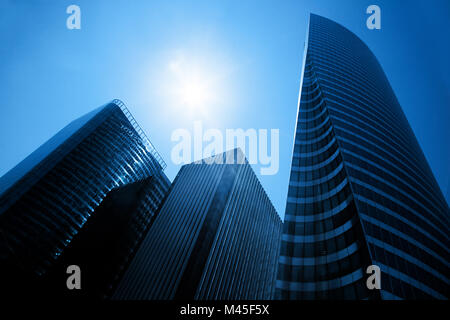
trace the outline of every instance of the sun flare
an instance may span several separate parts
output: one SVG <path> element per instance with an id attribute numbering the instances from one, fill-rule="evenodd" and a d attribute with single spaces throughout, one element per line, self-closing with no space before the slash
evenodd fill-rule
<path id="1" fill-rule="evenodd" d="M 169 92 L 172 99 L 172 104 L 178 112 L 184 113 L 188 115 L 193 115 L 200 116 L 210 114 L 221 100 L 219 97 L 220 93 L 220 76 L 221 72 L 212 68 L 205 62 L 197 59 L 191 61 L 182 57 L 172 60 L 168 65 L 168 76 L 169 74 L 168 87 Z"/>
<path id="2" fill-rule="evenodd" d="M 191 81 L 185 81 L 187 82 L 180 85 L 180 97 L 182 105 L 183 105 L 191 109 L 203 108 L 210 99 L 208 89 L 205 84 L 198 80 Z"/>

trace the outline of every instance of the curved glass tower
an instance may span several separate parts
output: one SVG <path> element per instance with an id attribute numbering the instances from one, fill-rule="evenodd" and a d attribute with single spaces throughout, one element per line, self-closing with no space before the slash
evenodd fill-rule
<path id="1" fill-rule="evenodd" d="M 360 39 L 344 27 L 328 19 L 311 14 L 304 59 L 296 131 L 277 282 L 277 297 L 281 299 L 425 299 L 430 298 L 447 299 L 449 294 L 449 208 L 391 87 L 377 59 Z M 368 265 L 377 265 L 381 270 L 381 290 L 367 288 L 366 282 L 369 276 L 366 272 Z"/>

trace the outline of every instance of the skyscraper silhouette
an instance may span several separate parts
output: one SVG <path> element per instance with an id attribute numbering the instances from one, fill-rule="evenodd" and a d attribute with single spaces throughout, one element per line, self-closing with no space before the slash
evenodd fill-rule
<path id="1" fill-rule="evenodd" d="M 139 181 L 127 184 L 110 191 L 87 221 L 62 253 L 56 264 L 41 281 L 46 285 L 48 297 L 57 297 L 99 299 L 109 299 L 150 228 L 167 193 L 170 185 L 168 178 L 161 172 Z M 69 265 L 77 265 L 82 272 L 81 281 L 81 290 L 67 290 L 66 281 L 68 276 L 66 270 Z"/>
<path id="2" fill-rule="evenodd" d="M 311 13 L 304 56 L 297 122 L 286 210 L 284 222 L 277 285 L 277 299 L 360 299 L 371 298 L 396 299 L 449 298 L 449 208 L 380 64 L 367 46 L 349 30 L 330 20 Z M 366 270 L 369 265 L 377 265 L 381 270 L 381 290 L 369 290 L 366 284 L 368 276 Z"/>
<path id="3" fill-rule="evenodd" d="M 21 279 L 27 287 L 34 281 L 39 282 L 53 266 L 72 239 L 77 235 L 109 191 L 122 185 L 158 175 L 168 184 L 168 180 L 163 174 L 164 163 L 128 110 L 121 101 L 115 100 L 73 121 L 35 151 L 0 179 L 0 266 L 2 287 L 8 282 L 19 290 Z"/>

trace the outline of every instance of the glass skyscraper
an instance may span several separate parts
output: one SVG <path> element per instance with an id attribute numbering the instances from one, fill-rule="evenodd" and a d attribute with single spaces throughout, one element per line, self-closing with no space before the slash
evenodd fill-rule
<path id="1" fill-rule="evenodd" d="M 155 300 L 188 299 L 209 300 L 236 299 L 272 299 L 274 293 L 280 241 L 282 222 L 252 169 L 239 149 L 235 149 L 211 158 L 183 166 L 172 184 L 171 189 L 156 218 L 114 294 L 112 299 Z"/>
<path id="2" fill-rule="evenodd" d="M 108 299 L 110 297 L 151 226 L 166 195 L 170 186 L 170 182 L 164 173 L 155 174 L 150 177 L 117 188 L 110 191 L 81 229 L 74 237 L 67 247 L 62 253 L 55 266 L 48 273 L 42 281 L 46 286 L 48 296 L 53 297 Z M 82 290 L 67 290 L 66 283 L 67 276 L 66 267 L 74 264 L 78 266 L 82 272 L 81 283 Z"/>
<path id="3" fill-rule="evenodd" d="M 277 281 L 277 299 L 425 299 L 432 298 L 445 299 L 449 297 L 449 208 L 382 68 L 370 49 L 354 34 L 342 26 L 328 19 L 312 14 L 310 18 L 304 57 L 294 146 Z M 365 272 L 369 265 L 377 265 L 381 270 L 381 290 L 367 288 L 366 281 L 369 275 Z"/>
<path id="4" fill-rule="evenodd" d="M 0 179 L 0 262 L 3 284 L 9 279 L 15 287 L 20 279 L 41 279 L 55 263 L 71 241 L 80 231 L 109 191 L 123 185 L 154 176 L 164 176 L 163 170 L 165 164 L 121 100 L 113 101 L 72 122 L 45 143 Z"/>

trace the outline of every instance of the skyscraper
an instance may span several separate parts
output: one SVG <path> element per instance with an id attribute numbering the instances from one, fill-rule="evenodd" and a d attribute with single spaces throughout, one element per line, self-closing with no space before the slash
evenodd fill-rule
<path id="1" fill-rule="evenodd" d="M 371 298 L 396 299 L 449 298 L 449 208 L 380 64 L 366 45 L 350 31 L 331 20 L 311 14 L 305 49 L 291 172 L 281 247 L 277 286 L 277 299 L 360 299 Z M 368 276 L 366 270 L 369 265 L 377 265 L 381 270 L 381 290 L 369 290 L 366 284 Z"/>
<path id="2" fill-rule="evenodd" d="M 110 297 L 133 257 L 140 244 L 150 228 L 169 189 L 170 180 L 162 173 L 116 188 L 110 191 L 81 229 L 74 237 L 62 253 L 55 266 L 48 273 L 42 282 L 46 285 L 48 297 L 65 297 L 70 298 L 77 297 L 93 299 L 106 299 Z M 67 290 L 66 281 L 68 276 L 66 270 L 69 265 L 77 265 L 82 272 L 81 281 L 81 290 Z"/>
<path id="3" fill-rule="evenodd" d="M 121 281 L 113 297 L 119 299 L 268 299 L 273 297 L 278 259 L 281 230 L 281 220 L 249 164 L 238 148 L 211 158 L 183 166 L 172 184 L 170 192 L 152 226 Z"/>
<path id="4" fill-rule="evenodd" d="M 40 279 L 53 266 L 60 255 L 90 217 L 109 191 L 122 185 L 157 175 L 163 175 L 164 162 L 120 99 L 113 101 L 72 122 L 45 143 L 0 179 L 0 262 L 3 281 L 9 279 L 14 282 L 24 278 L 29 280 Z"/>

